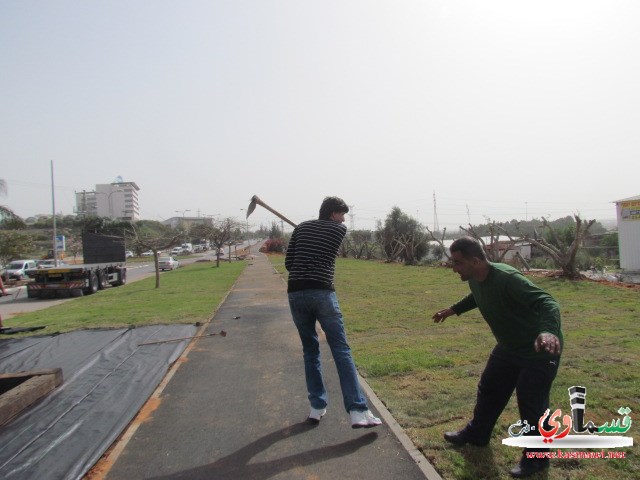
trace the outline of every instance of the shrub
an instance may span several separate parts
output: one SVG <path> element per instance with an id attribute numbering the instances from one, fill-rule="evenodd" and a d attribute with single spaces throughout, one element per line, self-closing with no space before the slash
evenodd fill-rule
<path id="1" fill-rule="evenodd" d="M 264 244 L 260 250 L 266 253 L 272 252 L 270 253 L 283 253 L 285 250 L 285 241 L 281 238 L 269 238 Z"/>

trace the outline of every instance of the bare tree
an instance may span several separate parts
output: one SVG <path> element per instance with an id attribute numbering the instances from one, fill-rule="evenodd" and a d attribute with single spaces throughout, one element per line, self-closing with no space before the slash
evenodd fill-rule
<path id="1" fill-rule="evenodd" d="M 444 241 L 446 234 L 446 227 L 444 228 L 440 237 L 439 238 L 435 236 L 435 232 L 430 231 L 429 226 L 425 227 L 428 234 L 432 241 L 436 242 L 438 246 L 437 250 L 439 250 L 446 257 L 447 261 L 450 261 L 450 256 L 448 252 L 448 248 L 444 245 Z"/>
<path id="2" fill-rule="evenodd" d="M 589 236 L 589 230 L 596 220 L 584 221 L 578 215 L 574 215 L 575 225 L 575 230 L 569 239 L 563 239 L 547 220 L 543 217 L 543 228 L 547 228 L 553 242 L 547 240 L 538 234 L 537 230 L 534 230 L 534 236 L 526 235 L 523 237 L 551 257 L 554 262 L 562 271 L 562 276 L 571 279 L 575 279 L 582 278 L 576 265 L 576 256 L 585 239 Z"/>
<path id="3" fill-rule="evenodd" d="M 216 249 L 216 267 L 220 267 L 220 258 L 225 246 L 229 246 L 229 261 L 231 261 L 230 246 L 236 241 L 236 233 L 242 228 L 243 224 L 230 217 L 222 220 L 213 220 L 211 225 L 200 225 L 193 227 L 192 234 L 197 234 L 198 237 L 208 239 Z"/>
<path id="4" fill-rule="evenodd" d="M 350 252 L 354 251 L 353 250 L 352 244 L 350 239 L 349 236 L 345 236 L 339 248 L 338 255 L 342 258 L 348 258 Z"/>
<path id="5" fill-rule="evenodd" d="M 376 245 L 372 238 L 373 236 L 371 231 L 365 230 L 356 230 L 351 232 L 349 236 L 350 240 L 350 248 L 354 258 L 364 259 L 369 260 L 375 257 L 376 251 Z"/>
<path id="6" fill-rule="evenodd" d="M 509 250 L 513 249 L 514 246 L 518 240 L 513 238 L 501 225 L 494 221 L 487 224 L 487 228 L 489 232 L 489 245 L 487 245 L 482 235 L 478 233 L 470 223 L 467 229 L 461 226 L 459 228 L 464 231 L 469 235 L 478 240 L 482 245 L 490 261 L 495 262 L 502 262 Z M 508 242 L 500 242 L 500 235 L 506 236 L 509 240 Z"/>
<path id="7" fill-rule="evenodd" d="M 183 232 L 167 231 L 161 232 L 146 230 L 148 231 L 142 231 L 132 223 L 127 233 L 132 244 L 140 249 L 149 250 L 153 252 L 156 282 L 155 288 L 160 288 L 160 273 L 158 261 L 158 253 L 159 251 L 168 249 L 179 243 L 183 236 Z"/>
<path id="8" fill-rule="evenodd" d="M 375 233 L 376 240 L 384 256 L 387 263 L 395 262 L 402 252 L 404 247 L 401 243 L 397 242 L 395 237 L 392 232 L 390 232 L 380 229 L 378 229 Z"/>
<path id="9" fill-rule="evenodd" d="M 426 250 L 428 253 L 427 238 L 424 233 L 415 231 L 417 232 L 403 233 L 398 233 L 394 239 L 395 243 L 401 247 L 400 257 L 406 265 L 417 265 L 420 259 L 418 251 L 425 252 L 425 246 L 427 246 Z"/>

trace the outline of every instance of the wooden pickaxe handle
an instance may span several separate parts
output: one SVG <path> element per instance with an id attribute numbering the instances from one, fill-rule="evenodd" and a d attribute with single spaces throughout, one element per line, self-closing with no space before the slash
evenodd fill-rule
<path id="1" fill-rule="evenodd" d="M 295 228 L 297 225 L 282 214 L 269 206 L 265 203 L 256 195 L 251 198 L 251 202 L 247 210 L 247 218 L 255 209 L 255 205 L 260 205 L 286 222 Z"/>

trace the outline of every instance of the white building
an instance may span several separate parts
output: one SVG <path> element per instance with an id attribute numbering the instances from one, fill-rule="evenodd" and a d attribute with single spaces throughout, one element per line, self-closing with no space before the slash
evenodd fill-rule
<path id="1" fill-rule="evenodd" d="M 620 266 L 624 271 L 633 272 L 640 272 L 640 195 L 616 201 L 616 206 L 619 244 Z"/>
<path id="2" fill-rule="evenodd" d="M 139 211 L 138 194 L 139 188 L 135 182 L 125 182 L 119 177 L 117 181 L 110 184 L 97 184 L 94 191 L 88 191 L 76 192 L 76 213 L 80 216 L 96 216 L 129 221 L 136 221 L 140 219 Z"/>

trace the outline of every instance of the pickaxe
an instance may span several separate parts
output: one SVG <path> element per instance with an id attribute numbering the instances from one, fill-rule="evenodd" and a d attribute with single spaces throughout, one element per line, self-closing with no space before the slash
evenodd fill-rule
<path id="1" fill-rule="evenodd" d="M 256 205 L 260 205 L 286 222 L 295 228 L 297 225 L 293 222 L 277 211 L 265 203 L 255 194 L 251 199 L 250 205 L 247 209 L 246 218 L 256 209 Z"/>

